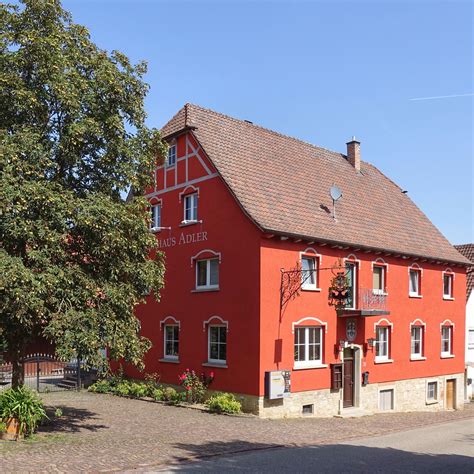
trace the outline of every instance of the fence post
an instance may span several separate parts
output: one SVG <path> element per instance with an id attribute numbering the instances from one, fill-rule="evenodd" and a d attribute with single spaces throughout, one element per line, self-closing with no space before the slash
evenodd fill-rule
<path id="1" fill-rule="evenodd" d="M 36 376 L 37 374 L 36 381 L 36 388 L 39 393 L 40 389 L 40 361 L 39 357 L 36 357 Z"/>
<path id="2" fill-rule="evenodd" d="M 77 361 L 77 390 L 80 390 L 81 386 L 81 370 L 80 357 L 78 354 Z"/>

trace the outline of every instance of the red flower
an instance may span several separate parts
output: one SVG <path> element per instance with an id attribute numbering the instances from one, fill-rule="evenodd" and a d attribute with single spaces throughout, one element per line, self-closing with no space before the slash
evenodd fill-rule
<path id="1" fill-rule="evenodd" d="M 214 378 L 214 372 L 210 372 L 210 377 L 213 378 Z"/>
<path id="2" fill-rule="evenodd" d="M 190 390 L 192 388 L 190 386 L 186 386 L 185 388 L 186 390 Z"/>

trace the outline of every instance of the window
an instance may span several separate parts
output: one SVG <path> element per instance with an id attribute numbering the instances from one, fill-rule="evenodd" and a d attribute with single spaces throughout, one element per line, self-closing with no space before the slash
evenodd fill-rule
<path id="1" fill-rule="evenodd" d="M 295 328 L 294 343 L 294 353 L 295 367 L 309 367 L 322 364 L 322 327 L 299 327 Z"/>
<path id="2" fill-rule="evenodd" d="M 161 205 L 154 205 L 150 207 L 151 211 L 151 230 L 159 230 L 161 226 Z"/>
<path id="3" fill-rule="evenodd" d="M 302 289 L 317 289 L 317 281 L 316 258 L 312 257 L 303 257 L 301 262 L 302 266 L 302 271 L 301 275 L 302 279 Z"/>
<path id="4" fill-rule="evenodd" d="M 168 359 L 178 359 L 179 353 L 179 329 L 178 325 L 165 325 L 164 340 L 164 357 Z"/>
<path id="5" fill-rule="evenodd" d="M 385 266 L 375 265 L 373 268 L 373 293 L 376 294 L 384 294 L 385 290 Z"/>
<path id="6" fill-rule="evenodd" d="M 208 358 L 210 362 L 222 363 L 226 363 L 226 349 L 227 343 L 226 339 L 227 335 L 227 326 L 209 326 L 208 334 L 209 340 L 209 349 Z"/>
<path id="7" fill-rule="evenodd" d="M 376 333 L 375 350 L 376 360 L 389 360 L 389 327 L 384 327 L 386 326 L 380 327 L 380 326 L 376 328 Z"/>
<path id="8" fill-rule="evenodd" d="M 411 358 L 421 358 L 423 355 L 423 326 L 412 326 L 411 331 Z"/>
<path id="9" fill-rule="evenodd" d="M 379 395 L 379 409 L 382 411 L 389 411 L 394 409 L 394 390 L 392 389 L 386 389 L 384 390 L 380 390 Z"/>
<path id="10" fill-rule="evenodd" d="M 452 299 L 453 297 L 453 274 L 445 273 L 443 275 L 443 297 L 446 299 Z"/>
<path id="11" fill-rule="evenodd" d="M 474 349 L 474 329 L 469 329 L 468 332 L 468 336 L 467 340 L 468 344 L 468 349 Z"/>
<path id="12" fill-rule="evenodd" d="M 452 355 L 452 326 L 443 326 L 441 330 L 441 355 L 444 356 L 448 356 Z"/>
<path id="13" fill-rule="evenodd" d="M 176 145 L 171 145 L 168 149 L 167 166 L 170 167 L 174 166 L 176 163 Z"/>
<path id="14" fill-rule="evenodd" d="M 420 296 L 420 280 L 421 274 L 420 270 L 416 269 L 410 269 L 409 272 L 409 295 L 412 296 Z"/>
<path id="15" fill-rule="evenodd" d="M 216 257 L 212 259 L 200 260 L 197 261 L 196 270 L 196 289 L 214 289 L 219 287 L 219 261 Z"/>
<path id="16" fill-rule="evenodd" d="M 436 401 L 438 397 L 437 393 L 438 391 L 437 382 L 428 382 L 427 387 L 427 400 L 430 401 Z"/>
<path id="17" fill-rule="evenodd" d="M 347 262 L 345 265 L 346 269 L 346 277 L 349 289 L 349 295 L 347 301 L 346 308 L 351 309 L 356 309 L 356 296 L 357 298 L 356 291 L 356 264 Z"/>
<path id="18" fill-rule="evenodd" d="M 184 199 L 184 222 L 192 222 L 197 221 L 197 213 L 198 197 L 197 193 L 193 193 L 185 196 Z"/>

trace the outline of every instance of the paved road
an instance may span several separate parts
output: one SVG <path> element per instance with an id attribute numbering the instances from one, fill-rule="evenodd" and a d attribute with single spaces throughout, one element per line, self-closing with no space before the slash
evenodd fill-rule
<path id="1" fill-rule="evenodd" d="M 346 472 L 369 473 L 474 473 L 474 420 L 468 419 L 420 428 L 402 432 L 334 444 L 300 448 L 284 448 L 268 449 L 230 456 L 214 457 L 190 463 L 186 463 L 166 469 L 165 472 L 217 472 L 240 471 L 265 472 L 321 472 L 342 473 Z"/>

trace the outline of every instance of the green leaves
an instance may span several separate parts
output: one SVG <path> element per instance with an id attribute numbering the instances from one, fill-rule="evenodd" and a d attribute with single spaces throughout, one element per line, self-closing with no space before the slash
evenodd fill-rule
<path id="1" fill-rule="evenodd" d="M 143 80 L 146 63 L 131 64 L 127 57 L 116 51 L 109 54 L 91 42 L 87 29 L 74 23 L 56 0 L 24 0 L 21 8 L 0 5 L 0 325 L 8 344 L 10 357 L 18 357 L 28 340 L 38 335 L 44 335 L 54 342 L 58 354 L 65 359 L 78 355 L 92 364 L 100 365 L 102 358 L 98 350 L 108 347 L 110 355 L 141 365 L 143 356 L 151 344 L 139 335 L 139 324 L 134 315 L 134 307 L 143 301 L 142 295 L 151 287 L 156 298 L 163 283 L 164 266 L 162 253 L 155 252 L 155 240 L 148 230 L 147 202 L 140 198 L 126 203 L 121 197 L 131 187 L 139 193 L 149 184 L 156 161 L 162 159 L 165 149 L 158 131 L 145 127 L 144 99 L 149 87 Z M 157 256 L 150 261 L 150 253 Z"/>

